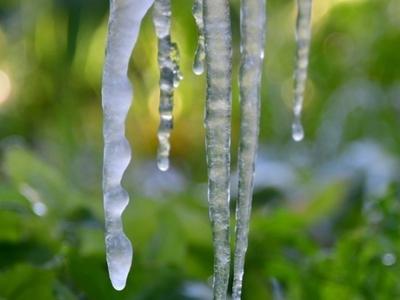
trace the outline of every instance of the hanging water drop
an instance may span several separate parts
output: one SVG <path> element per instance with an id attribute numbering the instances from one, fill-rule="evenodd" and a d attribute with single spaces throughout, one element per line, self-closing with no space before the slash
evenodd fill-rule
<path id="1" fill-rule="evenodd" d="M 304 137 L 304 131 L 303 127 L 301 123 L 300 115 L 295 115 L 295 118 L 292 125 L 292 137 L 294 141 L 301 141 Z"/>
<path id="2" fill-rule="evenodd" d="M 241 114 L 240 133 L 239 156 L 238 160 L 239 172 L 239 178 L 238 199 L 236 207 L 236 235 L 234 261 L 233 288 L 232 296 L 234 300 L 240 300 L 241 296 L 244 268 L 245 256 L 248 244 L 248 237 L 252 198 L 253 182 L 258 142 L 260 111 L 260 85 L 263 63 L 266 20 L 266 0 L 241 0 L 241 52 L 242 58 L 239 73 L 240 101 L 240 110 Z"/>
<path id="3" fill-rule="evenodd" d="M 158 61 L 160 72 L 160 104 L 159 106 L 160 120 L 157 137 L 158 135 L 159 145 L 157 153 L 157 162 L 158 168 L 162 171 L 168 170 L 169 166 L 169 160 L 170 144 L 169 139 L 173 124 L 173 115 L 172 117 L 174 88 L 179 87 L 179 82 L 183 77 L 179 69 L 179 51 L 177 46 L 175 43 L 171 43 L 170 30 L 170 25 L 171 7 L 170 0 L 156 0 L 154 4 L 153 19 L 158 39 Z"/>
<path id="4" fill-rule="evenodd" d="M 197 75 L 201 75 L 204 71 L 204 63 L 203 63 L 205 56 L 204 32 L 203 11 L 203 0 L 195 0 L 192 10 L 193 15 L 196 21 L 197 26 L 198 30 L 198 46 L 196 50 L 195 57 L 193 65 L 193 72 Z"/>
<path id="5" fill-rule="evenodd" d="M 292 127 L 292 136 L 295 141 L 299 141 L 303 139 L 304 133 L 301 121 L 301 115 L 306 84 L 308 60 L 311 34 L 311 20 L 312 0 L 297 0 L 298 12 L 296 24 L 296 40 L 297 44 L 295 61 L 294 84 L 294 121 Z"/>
<path id="6" fill-rule="evenodd" d="M 207 73 L 206 105 L 204 122 L 206 131 L 206 153 L 208 172 L 208 196 L 214 248 L 214 300 L 226 300 L 229 277 L 230 265 L 230 212 L 229 208 L 230 194 L 230 143 L 231 121 L 231 85 L 232 53 L 229 4 L 229 0 L 204 0 L 204 30 Z"/>
<path id="7" fill-rule="evenodd" d="M 121 180 L 125 170 L 130 161 L 131 157 L 129 142 L 125 139 L 125 121 L 133 96 L 132 86 L 127 76 L 128 65 L 130 56 L 139 34 L 140 24 L 146 12 L 154 0 L 112 0 L 110 4 L 110 14 L 108 26 L 108 32 L 105 63 L 103 73 L 102 103 L 104 116 L 103 134 L 104 138 L 104 153 L 103 182 L 105 217 L 106 237 L 106 255 L 110 278 L 113 286 L 117 290 L 122 290 L 125 286 L 132 260 L 132 247 L 130 242 L 123 232 L 121 216 L 129 201 L 129 196 L 121 185 Z"/>
<path id="8" fill-rule="evenodd" d="M 174 88 L 178 88 L 181 80 L 183 80 L 184 77 L 180 70 L 180 54 L 179 49 L 176 43 L 172 43 L 171 46 L 171 51 L 170 53 L 171 59 L 174 65 L 174 77 L 173 84 Z"/>

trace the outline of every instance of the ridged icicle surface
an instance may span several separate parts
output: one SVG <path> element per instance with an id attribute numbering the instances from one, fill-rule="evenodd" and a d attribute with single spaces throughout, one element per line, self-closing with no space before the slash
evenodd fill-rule
<path id="1" fill-rule="evenodd" d="M 229 215 L 230 185 L 230 144 L 231 122 L 231 82 L 232 78 L 231 69 L 232 52 L 229 4 L 229 0 L 203 0 L 203 8 L 204 30 L 207 73 L 206 105 L 204 122 L 206 131 L 206 154 L 208 170 L 208 195 L 214 247 L 214 300 L 226 299 L 229 278 L 230 262 L 230 219 Z"/>
<path id="2" fill-rule="evenodd" d="M 238 201 L 236 207 L 236 235 L 234 261 L 233 288 L 233 300 L 240 300 L 241 296 L 245 257 L 248 244 L 248 237 L 252 198 L 254 173 L 258 142 L 260 111 L 260 84 L 263 65 L 266 18 L 266 0 L 241 0 L 241 63 L 239 73 L 240 103 L 241 120 L 240 127 L 240 138 L 238 163 L 239 173 Z"/>
<path id="3" fill-rule="evenodd" d="M 125 121 L 133 96 L 133 90 L 127 75 L 129 59 L 138 36 L 141 22 L 145 14 L 154 0 L 111 0 L 105 63 L 103 74 L 102 101 L 104 120 L 103 130 L 104 140 L 104 155 L 103 178 L 104 203 L 105 213 L 107 263 L 112 284 L 116 290 L 121 290 L 125 287 L 132 260 L 132 247 L 130 242 L 123 232 L 121 216 L 129 201 L 129 196 L 121 185 L 122 176 L 131 159 L 130 145 L 125 137 Z"/>

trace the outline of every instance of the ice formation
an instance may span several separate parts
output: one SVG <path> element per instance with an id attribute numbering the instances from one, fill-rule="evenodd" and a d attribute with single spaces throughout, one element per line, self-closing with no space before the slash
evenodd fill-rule
<path id="1" fill-rule="evenodd" d="M 242 284 L 244 269 L 245 256 L 248 244 L 248 237 L 252 198 L 254 173 L 258 142 L 260 111 L 260 84 L 263 64 L 266 18 L 266 0 L 241 0 L 241 63 L 239 73 L 240 101 L 241 108 L 240 137 L 238 165 L 239 170 L 238 199 L 236 207 L 236 234 L 234 260 L 233 287 L 233 300 L 240 300 L 241 296 Z"/>
<path id="2" fill-rule="evenodd" d="M 207 75 L 206 101 L 204 123 L 206 131 L 206 153 L 208 172 L 208 196 L 214 246 L 214 299 L 226 299 L 230 267 L 230 213 L 229 209 L 230 193 L 230 159 L 231 111 L 232 59 L 231 36 L 229 4 L 229 0 L 203 0 L 203 7 L 204 29 Z"/>
<path id="3" fill-rule="evenodd" d="M 104 114 L 104 159 L 103 180 L 106 235 L 107 262 L 112 283 L 115 289 L 120 290 L 125 287 L 132 260 L 132 245 L 123 232 L 121 216 L 130 198 L 121 185 L 121 179 L 130 161 L 131 156 L 129 143 L 125 137 L 125 121 L 133 96 L 133 90 L 127 75 L 129 58 L 138 37 L 141 21 L 154 1 L 153 19 L 158 39 L 158 60 L 160 72 L 160 105 L 159 109 L 161 120 L 158 132 L 159 145 L 157 162 L 160 169 L 164 171 L 169 168 L 169 138 L 173 123 L 172 109 L 174 89 L 179 85 L 182 75 L 179 69 L 179 51 L 177 45 L 171 41 L 170 30 L 171 4 L 169 0 L 111 0 L 106 55 L 103 77 L 102 101 Z M 214 299 L 218 300 L 227 299 L 231 255 L 230 240 L 230 166 L 231 122 L 232 56 L 231 32 L 229 0 L 195 0 L 192 11 L 198 30 L 198 44 L 193 65 L 194 74 L 201 75 L 204 71 L 204 58 L 206 63 L 207 84 L 204 123 L 206 131 L 206 155 L 208 174 L 208 197 L 214 247 Z M 247 248 L 256 155 L 258 144 L 260 109 L 260 83 L 263 63 L 266 20 L 266 0 L 241 0 L 241 52 L 242 58 L 239 73 L 241 116 L 239 154 L 239 189 L 236 213 L 236 233 L 233 281 L 233 300 L 239 300 L 241 295 L 245 256 Z M 310 39 L 311 13 L 312 0 L 297 0 L 298 8 L 298 16 L 296 26 L 296 64 L 294 76 L 294 108 L 293 137 L 297 142 L 305 136 L 300 120 L 306 80 Z"/>
<path id="4" fill-rule="evenodd" d="M 160 103 L 159 107 L 160 119 L 160 123 L 157 136 L 158 134 L 159 145 L 157 155 L 157 164 L 160 170 L 165 171 L 169 169 L 169 160 L 170 144 L 169 139 L 173 124 L 173 117 L 172 113 L 174 104 L 173 100 L 174 94 L 174 88 L 179 87 L 179 82 L 183 77 L 179 69 L 179 51 L 177 45 L 171 42 L 170 29 L 170 25 L 171 7 L 170 0 L 155 0 L 153 15 L 153 19 L 158 39 L 158 61 L 160 72 Z"/>
<path id="5" fill-rule="evenodd" d="M 106 243 L 107 261 L 111 281 L 115 290 L 122 290 L 125 286 L 132 260 L 132 247 L 130 242 L 123 232 L 121 216 L 129 201 L 129 197 L 126 191 L 121 187 L 121 180 L 125 170 L 131 160 L 131 155 L 129 143 L 125 137 L 125 120 L 132 101 L 133 91 L 131 84 L 127 76 L 128 66 L 131 53 L 138 37 L 141 21 L 154 0 L 111 0 L 105 61 L 103 75 L 102 102 L 104 117 L 103 133 L 104 139 L 104 151 L 103 184 L 105 216 L 106 235 L 105 239 Z"/>
<path id="6" fill-rule="evenodd" d="M 295 141 L 301 141 L 304 136 L 304 131 L 301 122 L 301 117 L 304 95 L 306 84 L 308 61 L 311 33 L 311 18 L 312 0 L 297 0 L 298 12 L 296 27 L 296 40 L 297 44 L 295 65 L 294 80 L 294 119 L 292 127 L 292 136 Z"/>

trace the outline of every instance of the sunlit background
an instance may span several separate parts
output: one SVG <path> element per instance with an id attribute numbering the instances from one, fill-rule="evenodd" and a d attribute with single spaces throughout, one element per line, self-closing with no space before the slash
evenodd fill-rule
<path id="1" fill-rule="evenodd" d="M 158 171 L 156 164 L 159 90 L 158 86 L 157 43 L 150 11 L 144 21 L 138 43 L 133 53 L 129 72 L 134 88 L 135 98 L 127 120 L 127 135 L 132 147 L 133 158 L 122 183 L 131 196 L 131 202 L 123 216 L 125 230 L 135 249 L 134 262 L 126 289 L 121 292 L 114 291 L 109 281 L 105 260 L 101 180 L 103 143 L 102 138 L 101 83 L 109 2 L 102 0 L 0 0 L 0 299 L 14 300 L 37 299 L 212 299 L 213 250 L 208 216 L 203 116 L 205 97 L 205 76 L 195 76 L 191 69 L 197 42 L 197 30 L 191 12 L 192 0 L 172 0 L 172 39 L 178 43 L 181 55 L 181 68 L 185 78 L 175 92 L 174 127 L 171 138 L 171 169 L 167 172 Z M 293 70 L 295 45 L 294 34 L 296 7 L 294 0 L 269 0 L 267 6 L 268 19 L 262 91 L 262 111 L 259 149 L 254 192 L 254 201 L 244 279 L 243 299 L 305 300 L 368 299 L 400 299 L 400 173 L 400 2 L 396 0 L 314 0 L 312 43 L 303 118 L 306 138 L 298 144 L 291 139 Z M 232 217 L 237 191 L 236 169 L 239 125 L 239 108 L 237 74 L 240 57 L 240 8 L 238 0 L 231 0 L 234 74 L 232 102 Z"/>

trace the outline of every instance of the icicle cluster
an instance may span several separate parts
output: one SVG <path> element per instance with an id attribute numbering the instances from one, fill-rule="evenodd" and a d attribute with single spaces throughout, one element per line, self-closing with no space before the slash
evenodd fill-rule
<path id="1" fill-rule="evenodd" d="M 214 299 L 219 300 L 227 299 L 230 265 L 230 162 L 232 55 L 229 0 L 195 0 L 192 11 L 198 28 L 198 44 L 193 65 L 194 74 L 201 75 L 204 71 L 204 58 L 206 59 L 207 87 L 204 123 L 206 131 L 206 154 L 208 173 L 208 197 L 214 247 Z M 111 10 L 109 24 L 106 57 L 103 80 L 104 139 L 105 143 L 103 181 L 105 214 L 106 218 L 106 237 L 107 259 L 111 281 L 115 289 L 120 290 L 124 288 L 132 259 L 132 245 L 123 232 L 121 215 L 129 201 L 127 193 L 121 186 L 121 179 L 130 159 L 130 148 L 125 136 L 125 119 L 131 103 L 133 92 L 127 74 L 129 58 L 138 36 L 141 21 L 154 0 L 111 0 Z M 241 0 L 241 62 L 239 75 L 241 123 L 240 127 L 238 200 L 236 210 L 236 227 L 233 284 L 233 300 L 239 300 L 241 296 L 245 256 L 247 249 L 255 164 L 258 142 L 260 111 L 260 83 L 263 63 L 266 20 L 266 0 Z M 161 120 L 158 132 L 159 145 L 157 161 L 159 168 L 164 171 L 169 168 L 169 138 L 173 123 L 172 111 L 174 90 L 183 77 L 179 69 L 179 51 L 177 45 L 171 42 L 170 32 L 171 0 L 155 0 L 153 18 L 158 39 L 158 61 L 160 72 L 160 105 L 159 109 Z M 304 135 L 300 119 L 306 81 L 311 27 L 311 0 L 298 0 L 298 15 L 296 27 L 297 48 L 294 81 L 294 109 L 293 138 L 297 141 L 302 139 Z"/>
<path id="2" fill-rule="evenodd" d="M 244 269 L 245 256 L 248 244 L 248 237 L 252 198 L 254 173 L 258 142 L 260 111 L 260 85 L 263 63 L 266 20 L 266 0 L 241 0 L 241 54 L 242 58 L 239 72 L 240 104 L 241 119 L 240 128 L 240 139 L 238 164 L 239 168 L 238 199 L 236 209 L 236 235 L 234 261 L 233 288 L 233 300 L 240 300 L 241 296 L 242 284 Z"/>
<path id="3" fill-rule="evenodd" d="M 132 247 L 130 242 L 123 232 L 121 216 L 129 201 L 129 196 L 121 185 L 122 176 L 131 159 L 131 155 L 129 143 L 125 137 L 125 121 L 133 96 L 132 86 L 127 76 L 128 65 L 132 50 L 138 37 L 141 20 L 153 2 L 152 0 L 111 0 L 106 55 L 103 76 L 102 102 L 104 117 L 103 133 L 105 146 L 104 151 L 103 183 L 105 216 L 107 262 L 111 281 L 115 290 L 122 290 L 125 286 L 132 260 Z"/>
<path id="4" fill-rule="evenodd" d="M 295 141 L 299 141 L 303 139 L 304 135 L 304 131 L 301 122 L 301 115 L 307 75 L 307 71 L 311 32 L 311 18 L 312 0 L 297 0 L 298 12 L 296 27 L 296 36 L 297 46 L 295 63 L 294 84 L 294 119 L 292 127 L 292 136 Z"/>
<path id="5" fill-rule="evenodd" d="M 170 25 L 171 7 L 170 0 L 155 0 L 154 6 L 153 17 L 157 38 L 158 36 L 158 61 L 160 72 L 160 104 L 159 108 L 160 118 L 160 123 L 158 131 L 158 136 L 159 144 L 157 156 L 157 164 L 160 170 L 165 171 L 169 168 L 169 158 L 170 146 L 169 139 L 173 124 L 173 117 L 172 112 L 174 103 L 173 102 L 174 88 L 179 87 L 179 82 L 183 77 L 179 69 L 179 49 L 175 43 L 171 43 L 170 30 Z"/>

